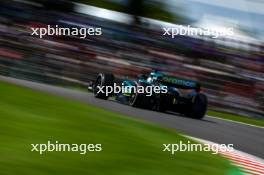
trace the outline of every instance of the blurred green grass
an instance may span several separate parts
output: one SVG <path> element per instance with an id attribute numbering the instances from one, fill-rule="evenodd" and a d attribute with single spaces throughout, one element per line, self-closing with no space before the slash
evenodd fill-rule
<path id="1" fill-rule="evenodd" d="M 237 169 L 232 166 L 229 162 L 221 157 L 202 152 L 178 152 L 173 156 L 166 152 L 162 152 L 162 143 L 179 143 L 179 141 L 188 142 L 185 138 L 172 131 L 122 116 L 118 114 L 80 103 L 19 87 L 4 82 L 0 82 L 0 138 L 1 142 L 0 147 L 0 175 L 47 175 L 56 174 L 71 175 L 75 174 L 82 175 L 87 174 L 100 175 L 118 175 L 149 174 L 154 175 L 179 174 L 198 175 L 211 174 L 218 175 L 234 174 L 238 173 Z M 81 155 L 76 152 L 48 152 L 41 156 L 36 152 L 31 152 L 31 144 L 43 143 L 47 143 L 48 140 L 55 141 L 62 143 L 75 143 L 79 144 L 84 143 L 101 143 L 103 148 L 103 152 L 89 152 L 85 155 Z"/>

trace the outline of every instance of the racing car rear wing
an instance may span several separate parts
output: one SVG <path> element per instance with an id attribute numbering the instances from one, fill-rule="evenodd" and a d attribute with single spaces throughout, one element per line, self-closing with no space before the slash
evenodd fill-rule
<path id="1" fill-rule="evenodd" d="M 200 87 L 201 87 L 200 83 L 199 83 L 195 81 L 181 79 L 175 78 L 177 77 L 167 76 L 162 76 L 158 78 L 158 82 L 159 81 L 166 86 L 170 86 L 183 89 L 194 89 L 198 91 L 200 91 Z"/>

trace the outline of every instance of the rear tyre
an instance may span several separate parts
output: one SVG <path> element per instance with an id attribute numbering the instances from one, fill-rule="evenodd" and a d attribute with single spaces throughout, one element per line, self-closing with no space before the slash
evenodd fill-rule
<path id="1" fill-rule="evenodd" d="M 191 104 L 187 110 L 185 115 L 192 118 L 198 119 L 202 119 L 204 116 L 207 110 L 207 106 L 208 102 L 206 95 L 202 94 L 198 94 L 192 98 L 195 98 L 193 99 Z"/>
<path id="2" fill-rule="evenodd" d="M 104 100 L 108 99 L 109 96 L 111 96 L 111 94 L 106 94 L 106 86 L 112 86 L 113 88 L 114 82 L 114 78 L 113 74 L 109 74 L 99 73 L 97 77 L 93 87 L 93 92 L 95 97 L 100 99 L 104 99 Z M 103 87 L 103 92 L 101 92 L 99 87 Z"/>

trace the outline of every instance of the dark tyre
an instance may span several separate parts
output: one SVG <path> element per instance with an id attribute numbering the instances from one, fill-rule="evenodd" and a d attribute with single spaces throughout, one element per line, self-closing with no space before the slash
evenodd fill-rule
<path id="1" fill-rule="evenodd" d="M 106 94 L 106 86 L 112 86 L 113 88 L 114 82 L 114 78 L 113 74 L 109 74 L 100 73 L 97 77 L 93 87 L 93 91 L 94 95 L 96 98 L 105 99 L 105 100 L 109 98 L 108 97 L 112 94 Z M 101 92 L 99 87 L 103 87 L 103 91 L 105 92 Z"/>
<path id="2" fill-rule="evenodd" d="M 191 105 L 189 107 L 186 112 L 186 116 L 197 119 L 201 119 L 203 118 L 205 114 L 207 109 L 207 105 L 208 103 L 206 95 L 202 94 L 197 94 L 197 95 L 193 97 Z"/>
<path id="3" fill-rule="evenodd" d="M 136 92 L 134 93 L 135 92 L 131 92 L 129 99 L 129 105 L 133 107 L 142 107 L 144 106 L 143 102 L 144 98 L 144 94 L 140 94 Z"/>
<path id="4" fill-rule="evenodd" d="M 129 97 L 129 105 L 133 107 L 144 108 L 148 108 L 149 103 L 148 102 L 149 98 L 144 94 L 140 93 L 137 92 L 137 89 L 136 92 L 132 92 L 131 93 Z"/>

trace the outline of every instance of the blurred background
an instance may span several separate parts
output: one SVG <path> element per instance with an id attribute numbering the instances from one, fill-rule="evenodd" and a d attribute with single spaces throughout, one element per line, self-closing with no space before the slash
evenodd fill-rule
<path id="1" fill-rule="evenodd" d="M 165 1 L 151 0 L 78 0 L 74 1 L 60 0 L 55 1 L 49 0 L 0 0 L 0 74 L 13 77 L 63 86 L 86 87 L 89 82 L 95 79 L 98 72 L 112 72 L 119 78 L 125 77 L 136 78 L 138 74 L 147 73 L 152 70 L 156 69 L 178 77 L 200 81 L 203 86 L 203 90 L 208 96 L 211 109 L 244 115 L 245 116 L 264 119 L 264 22 L 264 3 L 260 1 L 235 0 L 231 1 L 223 0 L 206 1 L 202 0 L 169 0 Z M 47 25 L 58 25 L 62 27 L 101 27 L 103 32 L 103 36 L 90 36 L 84 39 L 75 36 L 46 36 L 41 39 L 36 36 L 31 36 L 31 27 L 47 27 Z M 178 25 L 206 28 L 216 28 L 220 31 L 224 28 L 234 28 L 234 35 L 230 37 L 220 37 L 216 39 L 206 36 L 177 36 L 173 39 L 168 36 L 163 36 L 163 27 L 174 27 Z"/>

